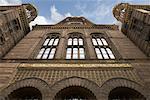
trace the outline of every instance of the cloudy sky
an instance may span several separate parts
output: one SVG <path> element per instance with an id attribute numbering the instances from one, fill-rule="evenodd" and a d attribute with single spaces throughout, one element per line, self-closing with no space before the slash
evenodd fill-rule
<path id="1" fill-rule="evenodd" d="M 0 5 L 18 4 L 26 3 L 30 3 L 34 5 L 37 8 L 38 12 L 38 16 L 35 20 L 35 21 L 31 23 L 32 25 L 37 24 L 54 24 L 60 21 L 66 17 L 71 16 L 83 16 L 93 22 L 97 24 L 113 24 L 117 23 L 117 22 L 113 16 L 112 12 L 112 8 L 117 4 L 123 2 L 127 2 L 131 4 L 149 4 L 150 6 L 150 0 L 0 0 Z"/>

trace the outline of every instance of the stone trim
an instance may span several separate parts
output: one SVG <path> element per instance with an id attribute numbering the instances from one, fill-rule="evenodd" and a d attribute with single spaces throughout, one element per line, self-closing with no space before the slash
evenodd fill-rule
<path id="1" fill-rule="evenodd" d="M 68 77 L 70 78 L 66 78 L 61 80 L 57 82 L 53 85 L 51 87 L 51 91 L 53 91 L 52 94 L 52 98 L 55 98 L 56 94 L 63 89 L 70 86 L 80 86 L 86 88 L 92 92 L 95 96 L 97 99 L 98 100 L 100 98 L 99 91 L 99 86 L 95 83 L 87 79 L 82 78 L 78 77 Z"/>
<path id="2" fill-rule="evenodd" d="M 42 100 L 49 100 L 45 98 L 49 98 L 49 95 L 51 94 L 48 94 L 50 89 L 49 88 L 48 84 L 44 81 L 38 78 L 32 78 L 34 77 L 30 78 L 27 78 L 16 82 L 8 86 L 8 87 L 1 91 L 0 96 L 1 98 L 0 99 L 4 100 L 2 99 L 7 98 L 9 97 L 7 96 L 13 92 L 13 91 L 23 87 L 32 87 L 36 88 L 41 92 L 42 96 Z"/>
<path id="3" fill-rule="evenodd" d="M 115 88 L 120 87 L 127 87 L 135 90 L 142 94 L 145 98 L 148 98 L 148 93 L 150 92 L 146 91 L 146 90 L 144 86 L 145 85 L 142 85 L 128 79 L 122 78 L 114 78 L 107 80 L 104 84 L 103 82 L 103 86 L 102 84 L 100 91 L 101 89 L 101 93 L 99 94 L 101 94 L 101 98 L 104 98 L 101 100 L 108 100 L 109 93 Z"/>

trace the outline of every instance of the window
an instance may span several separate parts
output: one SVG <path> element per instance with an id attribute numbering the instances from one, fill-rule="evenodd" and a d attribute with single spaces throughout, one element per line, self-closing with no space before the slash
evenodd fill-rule
<path id="1" fill-rule="evenodd" d="M 1 29 L 0 30 L 0 45 L 4 44 L 5 39 Z"/>
<path id="2" fill-rule="evenodd" d="M 15 19 L 10 22 L 11 26 L 12 29 L 10 29 L 16 31 L 21 29 L 19 21 L 19 19 Z"/>
<path id="3" fill-rule="evenodd" d="M 108 44 L 108 43 L 105 38 L 104 38 L 100 35 L 92 35 L 92 41 L 96 54 L 98 59 L 115 59 L 115 57 L 113 53 Z"/>
<path id="4" fill-rule="evenodd" d="M 83 38 L 79 35 L 73 35 L 75 36 L 70 36 L 68 39 L 67 48 L 66 55 L 66 59 L 85 59 L 85 51 L 84 47 Z"/>
<path id="5" fill-rule="evenodd" d="M 39 52 L 36 58 L 39 59 L 53 59 L 56 51 L 56 47 L 57 47 L 59 41 L 59 37 L 57 35 L 54 35 L 50 36 L 47 38 L 45 40 L 42 46 L 42 47 Z"/>
<path id="6" fill-rule="evenodd" d="M 83 22 L 68 22 L 68 25 L 73 24 L 79 25 L 83 25 Z"/>

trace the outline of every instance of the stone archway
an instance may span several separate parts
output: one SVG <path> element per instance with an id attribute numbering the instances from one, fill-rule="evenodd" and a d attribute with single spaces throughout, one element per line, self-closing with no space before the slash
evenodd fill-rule
<path id="1" fill-rule="evenodd" d="M 37 96 L 39 99 L 40 100 L 41 97 L 41 99 L 42 100 L 49 100 L 50 90 L 48 84 L 44 81 L 38 78 L 27 78 L 22 80 L 21 80 L 9 85 L 9 86 L 1 91 L 0 96 L 5 100 L 5 99 L 12 100 L 9 98 L 13 97 L 12 98 L 17 96 L 17 93 L 20 93 L 26 91 L 32 91 L 34 92 L 30 94 L 34 94 L 33 95 L 37 93 L 39 94 L 39 97 Z M 25 96 L 32 96 L 29 94 L 27 92 Z M 17 98 L 21 98 L 23 97 L 19 97 Z M 41 93 L 41 96 L 40 95 Z"/>
<path id="2" fill-rule="evenodd" d="M 96 99 L 93 100 L 100 100 L 97 98 L 100 98 L 99 91 L 100 88 L 99 87 L 97 84 L 89 80 L 83 78 L 77 77 L 72 77 L 68 78 L 61 80 L 57 82 L 51 87 L 51 91 L 54 91 L 50 94 L 53 94 L 53 100 L 62 100 L 63 96 L 64 98 L 66 97 L 62 95 L 65 94 L 72 89 L 76 91 L 78 91 L 76 92 L 71 92 L 67 95 L 68 97 L 68 98 L 72 96 L 72 97 L 76 98 L 76 97 L 80 99 L 81 97 L 81 99 L 85 97 L 85 98 L 89 98 L 88 97 L 87 95 L 91 95 L 91 96 Z M 85 91 L 86 93 L 84 94 L 80 94 L 82 95 L 78 94 L 81 93 L 82 92 Z M 62 97 L 61 99 L 57 99 L 60 97 Z M 92 98 L 88 99 L 89 100 Z M 78 92 L 80 92 L 78 93 L 77 92 Z"/>
<path id="3" fill-rule="evenodd" d="M 54 100 L 96 100 L 96 98 L 93 93 L 89 90 L 80 86 L 69 86 L 71 87 L 67 87 L 59 91 L 56 95 Z"/>
<path id="4" fill-rule="evenodd" d="M 135 90 L 127 87 L 118 87 L 110 91 L 109 98 L 108 96 L 109 100 L 146 100 L 146 99 L 142 94 Z"/>
<path id="5" fill-rule="evenodd" d="M 8 99 L 11 100 L 42 100 L 42 95 L 40 91 L 36 88 L 32 87 L 22 87 L 24 88 L 20 88 L 16 90 L 15 90 L 8 95 Z"/>
<path id="6" fill-rule="evenodd" d="M 114 97 L 116 92 L 116 95 L 122 92 L 123 94 L 123 90 L 125 93 L 126 91 L 130 92 L 129 94 L 137 93 L 136 94 L 143 97 L 144 99 L 140 99 L 143 100 L 145 100 L 145 98 L 149 98 L 148 97 L 148 96 L 144 88 L 144 86 L 143 86 L 140 84 L 139 84 L 136 82 L 123 78 L 112 78 L 114 79 L 110 79 L 105 82 L 101 87 L 101 96 L 102 100 L 112 100 L 108 98 L 114 95 Z"/>

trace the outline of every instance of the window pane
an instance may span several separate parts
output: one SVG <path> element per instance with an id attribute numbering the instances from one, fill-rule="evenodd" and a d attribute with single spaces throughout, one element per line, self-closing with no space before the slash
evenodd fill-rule
<path id="1" fill-rule="evenodd" d="M 100 48 L 95 48 L 95 52 L 96 52 L 98 60 L 99 59 L 103 59 L 103 58 L 99 49 Z"/>
<path id="2" fill-rule="evenodd" d="M 55 40 L 53 45 L 56 46 L 58 45 L 59 39 L 58 38 L 56 39 Z"/>
<path id="3" fill-rule="evenodd" d="M 92 41 L 94 46 L 98 45 L 96 41 L 96 39 L 92 38 Z"/>
<path id="4" fill-rule="evenodd" d="M 105 49 L 103 48 L 101 48 L 102 56 L 103 54 L 104 59 L 109 59 L 109 58 Z"/>
<path id="5" fill-rule="evenodd" d="M 67 48 L 67 54 L 71 54 L 72 50 L 71 48 Z"/>
<path id="6" fill-rule="evenodd" d="M 84 48 L 79 48 L 80 52 L 81 55 L 81 53 L 84 54 Z"/>
<path id="7" fill-rule="evenodd" d="M 71 48 L 67 48 L 66 59 L 71 59 L 71 55 L 72 49 Z"/>
<path id="8" fill-rule="evenodd" d="M 41 58 L 43 53 L 45 49 L 46 48 L 42 48 L 36 58 L 39 59 Z"/>
<path id="9" fill-rule="evenodd" d="M 79 38 L 79 45 L 83 45 L 83 39 Z"/>
<path id="10" fill-rule="evenodd" d="M 79 48 L 80 55 L 80 59 L 85 59 L 84 48 Z"/>
<path id="11" fill-rule="evenodd" d="M 106 48 L 107 52 L 109 55 L 111 59 L 115 59 L 115 57 L 112 52 L 110 48 Z"/>
<path id="12" fill-rule="evenodd" d="M 78 59 L 78 48 L 73 48 L 73 59 Z"/>
<path id="13" fill-rule="evenodd" d="M 48 45 L 51 46 L 53 43 L 54 39 L 51 39 Z"/>
<path id="14" fill-rule="evenodd" d="M 68 45 L 72 45 L 72 39 L 70 37 L 68 40 Z"/>
<path id="15" fill-rule="evenodd" d="M 44 46 L 46 46 L 48 43 L 50 39 L 46 39 L 43 45 Z"/>
<path id="16" fill-rule="evenodd" d="M 100 39 L 101 38 L 97 38 L 98 45 L 102 46 L 103 45 Z"/>
<path id="17" fill-rule="evenodd" d="M 56 48 L 52 48 L 52 49 L 48 58 L 49 59 L 53 59 L 55 54 Z"/>
<path id="18" fill-rule="evenodd" d="M 42 59 L 47 59 L 48 55 L 50 51 L 50 48 L 47 48 L 45 51 L 43 56 Z"/>
<path id="19" fill-rule="evenodd" d="M 73 45 L 78 45 L 78 43 L 77 38 L 74 38 L 73 41 Z"/>
<path id="20" fill-rule="evenodd" d="M 104 38 L 101 39 L 104 45 L 108 45 L 108 44 Z"/>

